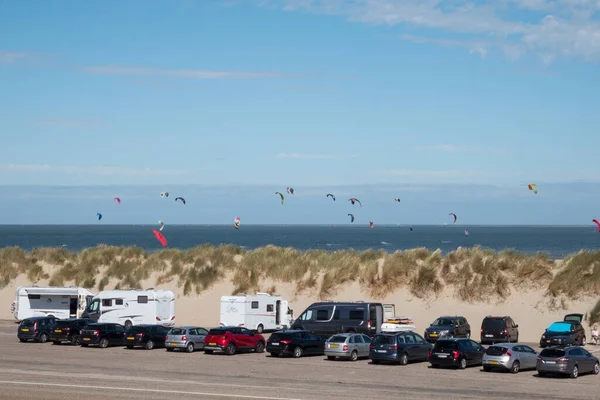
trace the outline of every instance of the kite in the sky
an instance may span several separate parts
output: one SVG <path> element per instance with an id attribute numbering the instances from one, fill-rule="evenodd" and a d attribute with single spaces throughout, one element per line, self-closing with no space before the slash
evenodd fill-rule
<path id="1" fill-rule="evenodd" d="M 118 197 L 116 197 L 112 200 L 118 202 L 118 204 L 121 204 L 121 199 Z"/>
<path id="2" fill-rule="evenodd" d="M 336 201 L 336 199 L 334 195 L 330 193 L 329 193 L 326 195 L 326 197 L 330 197 L 334 200 L 332 201 Z"/>
<path id="3" fill-rule="evenodd" d="M 457 219 L 457 218 L 456 214 L 452 213 L 447 214 L 450 216 L 453 216 L 454 220 L 453 219 L 453 223 L 456 223 Z"/>
<path id="4" fill-rule="evenodd" d="M 163 234 L 157 230 L 154 230 L 152 231 L 156 238 L 162 245 L 164 247 L 168 246 L 167 245 L 167 241 Z"/>
<path id="5" fill-rule="evenodd" d="M 283 194 L 279 192 L 275 192 L 275 194 L 279 194 L 279 195 L 281 198 L 281 203 L 283 206 L 284 202 L 284 196 Z"/>
<path id="6" fill-rule="evenodd" d="M 175 198 L 175 201 L 180 200 L 181 200 L 181 201 L 184 205 L 186 204 L 186 200 L 182 197 L 179 197 Z"/>

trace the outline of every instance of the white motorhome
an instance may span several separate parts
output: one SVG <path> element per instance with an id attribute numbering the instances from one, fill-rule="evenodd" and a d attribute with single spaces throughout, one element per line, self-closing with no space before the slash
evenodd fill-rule
<path id="1" fill-rule="evenodd" d="M 16 321 L 21 321 L 27 318 L 39 316 L 53 316 L 59 319 L 80 318 L 86 307 L 88 306 L 95 294 L 87 289 L 78 287 L 39 287 L 35 286 L 25 287 L 17 287 L 16 296 L 11 306 L 11 311 Z"/>
<path id="2" fill-rule="evenodd" d="M 276 330 L 289 328 L 293 322 L 293 312 L 289 307 L 289 302 L 280 296 L 272 296 L 267 293 L 258 293 L 254 295 L 221 296 L 220 326 L 238 326 L 253 330 L 261 333 L 266 330 Z"/>
<path id="3" fill-rule="evenodd" d="M 152 289 L 144 290 L 132 289 L 130 290 L 114 290 L 102 291 L 95 296 L 88 307 L 84 312 L 83 316 L 98 322 L 117 323 L 122 325 L 127 328 L 136 325 L 144 324 L 161 325 L 167 327 L 171 327 L 175 325 L 175 296 L 173 292 L 168 290 L 156 290 Z"/>

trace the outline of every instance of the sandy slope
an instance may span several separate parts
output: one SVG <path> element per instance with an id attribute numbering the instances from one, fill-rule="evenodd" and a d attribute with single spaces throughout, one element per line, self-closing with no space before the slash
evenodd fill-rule
<path id="1" fill-rule="evenodd" d="M 545 327 L 555 320 L 561 320 L 566 313 L 574 312 L 587 313 L 593 306 L 597 299 L 587 299 L 571 302 L 565 310 L 549 311 L 545 303 L 544 291 L 532 291 L 520 294 L 513 290 L 513 294 L 505 302 L 497 304 L 492 303 L 468 304 L 454 298 L 452 289 L 447 289 L 436 299 L 428 301 L 417 299 L 405 290 L 398 291 L 383 298 L 375 299 L 362 291 L 358 282 L 354 282 L 339 289 L 331 299 L 341 301 L 371 300 L 395 304 L 398 315 L 412 316 L 420 334 L 437 317 L 443 315 L 461 315 L 466 317 L 471 325 L 474 338 L 479 339 L 479 331 L 482 319 L 487 315 L 509 315 L 520 325 L 520 341 L 537 342 Z M 227 279 L 198 295 L 194 294 L 187 296 L 183 296 L 183 288 L 178 287 L 176 278 L 169 282 L 156 287 L 173 290 L 177 294 L 176 307 L 177 324 L 198 324 L 209 328 L 219 324 L 220 296 L 231 294 L 235 286 Z M 278 294 L 283 296 L 289 300 L 297 318 L 305 308 L 318 300 L 316 291 L 302 293 L 295 296 L 295 285 L 265 281 L 260 289 L 265 290 L 275 285 Z M 0 319 L 13 320 L 9 306 L 13 300 L 17 286 L 32 284 L 22 275 L 0 291 Z M 143 288 L 155 287 L 156 277 L 156 274 L 142 284 Z M 37 286 L 46 286 L 49 281 L 38 281 Z M 111 282 L 107 288 L 114 287 L 115 282 Z M 589 327 L 585 326 L 589 337 Z"/>

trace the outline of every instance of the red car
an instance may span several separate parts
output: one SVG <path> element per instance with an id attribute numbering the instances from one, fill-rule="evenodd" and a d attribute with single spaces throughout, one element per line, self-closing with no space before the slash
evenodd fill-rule
<path id="1" fill-rule="evenodd" d="M 239 350 L 243 350 L 248 351 L 253 350 L 257 353 L 262 353 L 265 349 L 265 339 L 262 335 L 241 327 L 222 327 L 211 329 L 204 339 L 204 349 L 205 353 L 210 354 L 216 351 L 222 351 L 229 355 L 233 355 Z"/>

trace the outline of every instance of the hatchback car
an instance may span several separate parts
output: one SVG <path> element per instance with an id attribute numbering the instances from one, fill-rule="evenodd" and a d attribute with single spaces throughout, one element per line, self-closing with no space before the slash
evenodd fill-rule
<path id="1" fill-rule="evenodd" d="M 80 345 L 80 333 L 83 328 L 94 321 L 87 319 L 80 318 L 78 319 L 73 319 L 57 320 L 53 329 L 51 330 L 49 339 L 55 344 L 60 344 L 66 341 L 76 345 Z"/>
<path id="2" fill-rule="evenodd" d="M 369 356 L 373 364 L 377 364 L 383 361 L 389 361 L 396 362 L 402 365 L 406 365 L 410 361 L 427 361 L 432 345 L 419 335 L 413 332 L 404 331 L 395 333 L 382 333 L 375 336 L 370 346 L 370 351 Z"/>
<path id="3" fill-rule="evenodd" d="M 578 345 L 585 346 L 587 343 L 585 330 L 581 323 L 583 319 L 583 314 L 569 314 L 564 317 L 563 321 L 558 321 L 551 324 L 542 335 L 540 341 L 540 347 L 544 348 L 544 347 L 560 345 Z"/>
<path id="4" fill-rule="evenodd" d="M 171 328 L 165 338 L 165 346 L 167 351 L 172 351 L 175 349 L 185 350 L 190 353 L 195 351 L 197 349 L 204 349 L 204 339 L 208 333 L 207 329 L 201 327 L 191 326 L 185 326 L 183 327 L 179 327 Z"/>
<path id="5" fill-rule="evenodd" d="M 330 361 L 339 358 L 348 359 L 355 362 L 358 358 L 369 357 L 369 347 L 371 343 L 371 338 L 365 334 L 353 333 L 345 333 L 331 336 L 325 343 L 324 353 Z"/>
<path id="6" fill-rule="evenodd" d="M 481 340 L 481 344 L 492 344 L 502 342 L 518 342 L 519 334 L 518 326 L 510 316 L 486 316 L 482 322 L 480 336 Z"/>
<path id="7" fill-rule="evenodd" d="M 165 347 L 165 338 L 169 330 L 170 329 L 160 325 L 141 324 L 130 327 L 123 335 L 123 343 L 127 348 L 142 347 L 150 351 L 156 347 Z"/>
<path id="8" fill-rule="evenodd" d="M 439 339 L 444 338 L 452 337 L 461 338 L 470 338 L 471 332 L 470 324 L 468 322 L 463 316 L 444 316 L 436 319 L 424 332 L 424 337 L 428 342 L 433 343 Z"/>
<path id="9" fill-rule="evenodd" d="M 123 346 L 123 335 L 125 332 L 125 328 L 119 324 L 113 323 L 90 323 L 81 330 L 80 336 L 81 340 L 80 344 L 82 347 L 86 347 L 90 345 L 97 345 L 101 348 L 105 348 L 111 346 Z"/>
<path id="10" fill-rule="evenodd" d="M 300 358 L 304 355 L 323 355 L 325 347 L 325 339 L 306 330 L 281 330 L 273 333 L 269 338 L 266 345 L 267 351 L 274 357 L 281 355 L 291 355 L 296 358 Z"/>
<path id="11" fill-rule="evenodd" d="M 491 346 L 487 348 L 483 357 L 482 363 L 484 371 L 490 371 L 493 369 L 499 369 L 508 370 L 513 373 L 517 373 L 521 370 L 531 369 L 535 369 L 537 364 L 537 359 L 538 353 L 533 349 L 527 345 L 516 343 L 505 343 Z"/>
<path id="12" fill-rule="evenodd" d="M 579 346 L 573 346 L 571 347 L 550 347 L 542 350 L 537 358 L 537 363 L 536 368 L 539 376 L 543 377 L 549 374 L 555 374 L 568 375 L 572 378 L 576 378 L 583 373 L 587 373 L 600 374 L 600 367 L 598 358 L 591 354 L 586 350 Z"/>
<path id="13" fill-rule="evenodd" d="M 26 342 L 30 340 L 37 342 L 44 343 L 48 341 L 51 330 L 54 328 L 56 317 L 40 316 L 38 317 L 33 317 L 22 320 L 18 327 L 17 337 L 22 342 Z"/>
<path id="14" fill-rule="evenodd" d="M 468 366 L 482 365 L 482 361 L 485 348 L 471 339 L 440 339 L 435 344 L 429 354 L 429 361 L 432 368 L 436 368 L 440 366 L 454 366 L 464 370 Z"/>
<path id="15" fill-rule="evenodd" d="M 258 353 L 264 352 L 265 348 L 265 339 L 262 335 L 241 327 L 228 326 L 210 329 L 204 340 L 204 353 L 211 354 L 215 351 L 221 351 L 228 355 L 233 355 L 240 350 L 250 351 L 253 350 Z"/>

